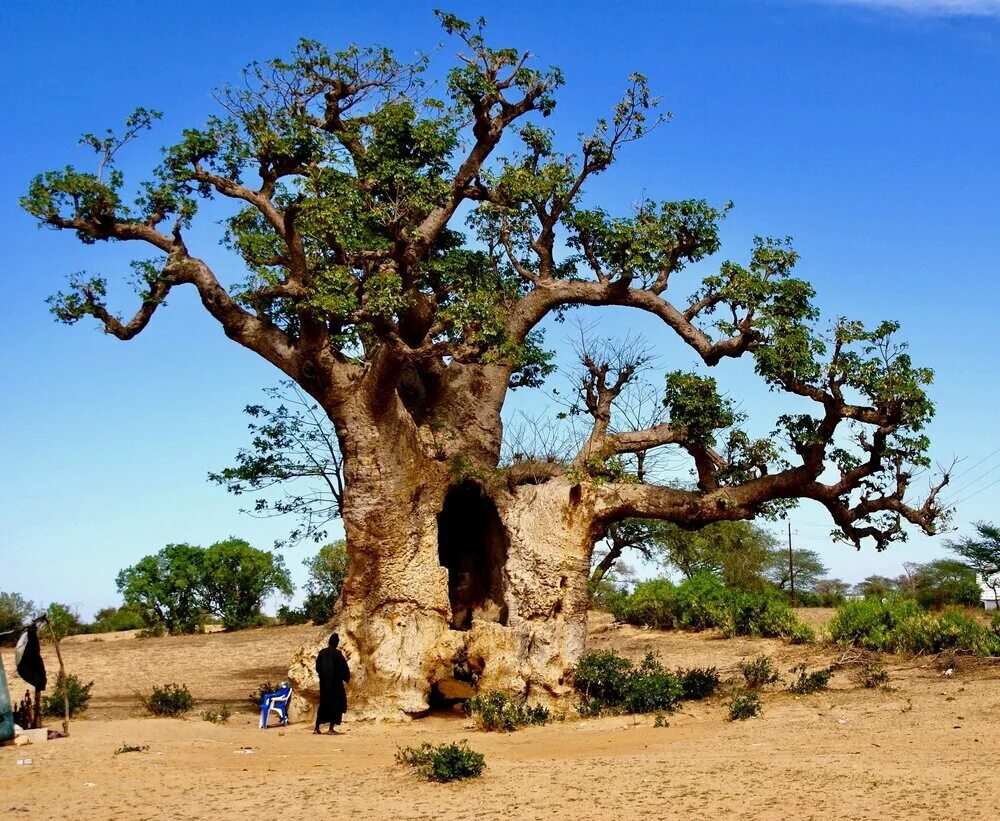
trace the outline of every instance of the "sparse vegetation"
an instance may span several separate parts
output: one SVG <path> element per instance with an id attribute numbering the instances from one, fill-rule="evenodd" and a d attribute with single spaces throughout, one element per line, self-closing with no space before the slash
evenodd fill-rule
<path id="1" fill-rule="evenodd" d="M 687 700 L 700 700 L 709 697 L 715 693 L 720 684 L 720 677 L 718 671 L 714 666 L 710 668 L 693 668 L 678 672 L 681 681 L 682 691 L 682 699 Z"/>
<path id="2" fill-rule="evenodd" d="M 654 727 L 660 728 L 661 727 L 669 727 L 669 722 L 664 714 L 660 713 L 657 713 L 654 718 Z"/>
<path id="3" fill-rule="evenodd" d="M 802 664 L 792 668 L 790 672 L 798 674 L 797 678 L 788 688 L 790 692 L 800 695 L 808 695 L 826 689 L 832 676 L 834 667 L 830 667 L 808 672 L 806 665 Z"/>
<path id="4" fill-rule="evenodd" d="M 140 745 L 142 746 L 131 745 L 123 742 L 121 746 L 114 751 L 115 756 L 128 753 L 139 753 L 148 751 L 150 749 L 149 745 Z"/>
<path id="5" fill-rule="evenodd" d="M 432 745 L 426 741 L 418 747 L 406 747 L 398 749 L 395 757 L 397 762 L 408 766 L 429 780 L 443 782 L 480 776 L 485 766 L 485 757 L 469 748 L 464 740 L 455 743 Z"/>
<path id="6" fill-rule="evenodd" d="M 729 721 L 742 721 L 759 715 L 762 708 L 759 696 L 754 690 L 737 690 L 726 704 Z"/>
<path id="7" fill-rule="evenodd" d="M 889 689 L 890 676 L 885 665 L 874 659 L 863 659 L 852 675 L 859 685 L 866 689 Z"/>
<path id="8" fill-rule="evenodd" d="M 65 711 L 64 693 L 68 697 L 69 711 L 71 717 L 85 711 L 89 702 L 91 689 L 94 684 L 93 680 L 85 685 L 75 674 L 64 675 L 61 671 L 57 676 L 55 685 L 50 693 L 42 697 L 42 714 L 48 716 L 63 716 Z"/>
<path id="9" fill-rule="evenodd" d="M 170 683 L 162 686 L 154 686 L 149 697 L 143 700 L 145 708 L 155 716 L 176 717 L 184 714 L 192 709 L 194 702 L 193 696 L 185 685 L 181 684 Z"/>
<path id="10" fill-rule="evenodd" d="M 748 662 L 741 662 L 738 666 L 745 679 L 746 686 L 751 689 L 757 689 L 779 681 L 781 677 L 767 656 L 761 655 Z"/>
<path id="11" fill-rule="evenodd" d="M 541 705 L 528 705 L 525 699 L 509 695 L 500 691 L 491 691 L 477 695 L 468 702 L 467 708 L 477 726 L 482 730 L 489 731 L 511 732 L 523 726 L 547 724 L 550 718 L 549 710 Z"/>
<path id="12" fill-rule="evenodd" d="M 217 724 L 226 724 L 233 713 L 227 705 L 224 705 L 219 711 L 209 709 L 202 712 L 201 716 L 204 721 Z"/>

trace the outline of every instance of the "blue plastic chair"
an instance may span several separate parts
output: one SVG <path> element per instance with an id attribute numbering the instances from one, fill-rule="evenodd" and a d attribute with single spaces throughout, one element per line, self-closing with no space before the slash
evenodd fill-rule
<path id="1" fill-rule="evenodd" d="M 269 719 L 272 712 L 278 715 L 280 722 L 280 726 L 286 726 L 288 722 L 288 707 L 292 690 L 290 683 L 284 682 L 277 691 L 262 695 L 260 729 L 267 729 Z"/>

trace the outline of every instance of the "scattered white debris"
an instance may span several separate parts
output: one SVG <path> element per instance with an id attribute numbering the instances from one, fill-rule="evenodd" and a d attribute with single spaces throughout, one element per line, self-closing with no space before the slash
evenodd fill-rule
<path id="1" fill-rule="evenodd" d="M 954 672 L 954 668 L 948 668 L 941 674 L 948 677 L 953 676 Z"/>
<path id="2" fill-rule="evenodd" d="M 24 766 L 31 765 L 34 761 L 30 758 L 21 758 L 16 761 L 17 766 Z"/>
<path id="3" fill-rule="evenodd" d="M 97 785 L 93 782 L 84 782 L 83 785 L 84 787 L 91 788 L 95 787 Z"/>

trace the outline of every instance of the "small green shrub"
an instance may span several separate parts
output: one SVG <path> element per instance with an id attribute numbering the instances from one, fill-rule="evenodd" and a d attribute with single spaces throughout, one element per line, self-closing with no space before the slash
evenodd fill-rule
<path id="1" fill-rule="evenodd" d="M 135 746 L 123 742 L 122 746 L 115 750 L 113 754 L 116 756 L 121 754 L 130 753 L 135 753 L 148 751 L 150 749 L 149 745 Z"/>
<path id="2" fill-rule="evenodd" d="M 204 721 L 217 724 L 225 724 L 231 716 L 232 712 L 226 704 L 218 711 L 209 709 L 202 712 L 201 716 Z"/>
<path id="3" fill-rule="evenodd" d="M 249 702 L 259 709 L 262 705 L 264 696 L 277 691 L 281 688 L 282 683 L 266 682 L 262 682 L 258 687 L 256 691 L 249 694 Z"/>
<path id="4" fill-rule="evenodd" d="M 739 721 L 758 716 L 762 708 L 759 696 L 754 690 L 740 690 L 733 694 L 732 698 L 726 703 L 729 721 Z"/>
<path id="5" fill-rule="evenodd" d="M 677 603 L 677 589 L 673 583 L 663 578 L 638 583 L 631 594 L 623 594 L 607 599 L 610 611 L 616 620 L 639 626 L 643 626 L 666 630 L 678 626 L 676 619 Z"/>
<path id="6" fill-rule="evenodd" d="M 888 671 L 885 666 L 876 660 L 869 659 L 863 661 L 856 669 L 853 674 L 855 679 L 859 685 L 866 689 L 888 689 L 890 678 Z"/>
<path id="7" fill-rule="evenodd" d="M 833 674 L 833 667 L 825 668 L 807 673 L 805 665 L 803 664 L 792 668 L 790 672 L 798 673 L 798 677 L 788 688 L 791 692 L 801 695 L 811 694 L 826 689 Z"/>
<path id="8" fill-rule="evenodd" d="M 540 705 L 528 705 L 524 699 L 512 696 L 500 691 L 494 691 L 478 694 L 467 702 L 467 709 L 480 729 L 487 731 L 511 732 L 521 727 L 531 725 L 543 725 L 549 722 L 550 715 L 548 709 Z"/>
<path id="9" fill-rule="evenodd" d="M 797 622 L 792 628 L 788 635 L 789 643 L 795 645 L 800 644 L 813 643 L 816 639 L 816 634 L 814 629 L 809 625 L 802 622 Z"/>
<path id="10" fill-rule="evenodd" d="M 874 598 L 846 602 L 839 607 L 828 628 L 832 639 L 837 642 L 876 651 L 893 652 L 897 649 L 896 632 L 905 621 L 919 617 L 923 612 L 916 602 L 895 596 L 882 599 Z"/>
<path id="11" fill-rule="evenodd" d="M 464 740 L 459 742 L 434 746 L 427 742 L 422 743 L 419 747 L 398 748 L 396 755 L 396 762 L 412 767 L 416 772 L 429 780 L 443 782 L 480 776 L 485 766 L 485 756 L 468 748 Z"/>
<path id="12" fill-rule="evenodd" d="M 738 665 L 748 688 L 757 689 L 780 681 L 780 676 L 768 656 L 761 655 L 751 661 L 742 662 Z"/>
<path id="13" fill-rule="evenodd" d="M 638 666 L 608 650 L 584 655 L 575 670 L 575 686 L 583 698 L 580 707 L 582 713 L 589 714 L 608 712 L 640 713 L 672 710 L 683 696 L 683 685 L 680 677 L 668 672 L 650 652 Z"/>
<path id="14" fill-rule="evenodd" d="M 700 700 L 712 696 L 720 685 L 720 677 L 718 671 L 714 666 L 710 668 L 693 668 L 686 670 L 677 670 L 681 683 L 683 700 Z"/>
<path id="15" fill-rule="evenodd" d="M 664 714 L 660 713 L 657 713 L 654 718 L 654 727 L 660 728 L 661 727 L 669 727 L 669 722 Z"/>
<path id="16" fill-rule="evenodd" d="M 174 717 L 184 714 L 192 709 L 194 702 L 193 696 L 185 685 L 172 683 L 161 686 L 154 686 L 151 694 L 144 702 L 146 708 L 151 714 L 159 716 Z"/>
<path id="17" fill-rule="evenodd" d="M 51 693 L 42 697 L 42 714 L 48 716 L 63 716 L 65 712 L 64 694 L 68 695 L 70 717 L 85 711 L 89 702 L 91 689 L 94 684 L 93 680 L 85 685 L 75 674 L 64 675 L 61 671 L 57 677 L 55 686 Z"/>

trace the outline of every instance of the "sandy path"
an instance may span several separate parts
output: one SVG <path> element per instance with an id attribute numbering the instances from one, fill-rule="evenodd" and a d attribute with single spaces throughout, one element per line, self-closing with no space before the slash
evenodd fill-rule
<path id="1" fill-rule="evenodd" d="M 315 736 L 303 725 L 260 732 L 251 713 L 239 713 L 224 727 L 202 722 L 195 712 L 183 720 L 128 717 L 74 722 L 71 738 L 32 747 L 0 749 L 0 813 L 27 818 L 213 819 L 294 817 L 309 814 L 332 818 L 576 819 L 673 818 L 992 818 L 1000 795 L 995 776 L 997 724 L 1000 713 L 1000 666 L 988 663 L 961 662 L 954 676 L 944 677 L 933 660 L 894 660 L 892 692 L 859 690 L 844 671 L 836 674 L 831 691 L 801 698 L 777 691 L 766 696 L 763 717 L 734 725 L 724 720 L 723 698 L 685 706 L 665 728 L 654 728 L 650 716 L 564 722 L 504 735 L 477 733 L 462 717 L 434 717 L 406 724 L 353 724 L 344 737 Z M 289 651 L 315 628 L 289 628 L 228 635 L 67 645 L 72 667 L 95 679 L 95 716 L 134 712 L 121 669 L 137 670 L 129 681 L 185 681 L 199 698 L 238 704 L 264 671 L 276 671 Z M 791 647 L 780 642 L 637 630 L 596 618 L 591 645 L 637 656 L 652 648 L 672 665 L 716 665 L 730 671 L 740 659 L 768 652 L 783 670 L 803 659 L 815 667 L 835 657 L 830 650 Z M 392 761 L 397 746 L 462 739 L 487 756 L 488 770 L 476 781 L 442 785 L 423 782 Z M 148 752 L 113 755 L 122 743 L 151 746 Z M 31 755 L 31 767 L 16 767 L 16 758 Z M 254 749 L 250 756 L 233 752 L 246 745 Z"/>

